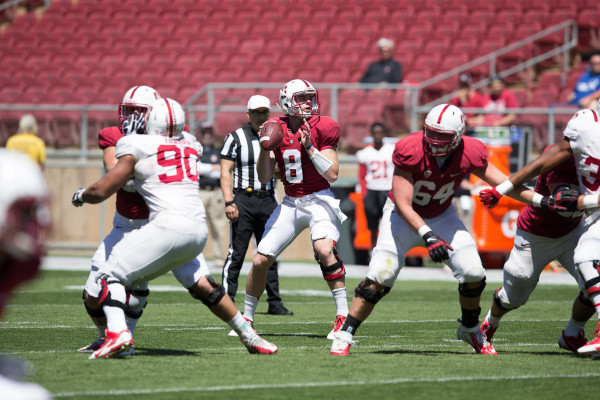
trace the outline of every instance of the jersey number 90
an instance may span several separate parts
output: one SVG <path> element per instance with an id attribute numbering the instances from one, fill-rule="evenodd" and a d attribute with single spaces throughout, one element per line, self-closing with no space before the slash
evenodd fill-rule
<path id="1" fill-rule="evenodd" d="M 158 147 L 157 161 L 160 166 L 170 169 L 168 172 L 175 170 L 175 174 L 162 174 L 158 176 L 159 180 L 164 183 L 179 182 L 183 181 L 186 177 L 190 180 L 195 182 L 198 181 L 198 173 L 197 166 L 198 154 L 195 148 L 189 147 L 184 147 L 182 150 L 180 147 L 173 145 L 162 145 Z M 189 157 L 193 155 L 195 160 Z"/>

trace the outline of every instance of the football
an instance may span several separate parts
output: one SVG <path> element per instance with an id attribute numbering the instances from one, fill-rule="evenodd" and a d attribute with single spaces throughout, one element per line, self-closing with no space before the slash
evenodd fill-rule
<path id="1" fill-rule="evenodd" d="M 265 122 L 259 134 L 259 138 L 260 144 L 264 150 L 270 151 L 276 149 L 280 144 L 283 138 L 283 130 L 281 124 L 277 121 L 271 120 L 266 122 Z"/>

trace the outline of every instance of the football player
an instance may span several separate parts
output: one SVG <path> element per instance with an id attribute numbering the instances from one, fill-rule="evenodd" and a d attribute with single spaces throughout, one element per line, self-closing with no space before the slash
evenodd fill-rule
<path id="1" fill-rule="evenodd" d="M 557 205 L 564 207 L 569 211 L 582 210 L 587 210 L 589 215 L 584 220 L 585 226 L 574 252 L 574 261 L 578 271 L 584 282 L 587 293 L 600 319 L 600 264 L 597 250 L 600 246 L 600 224 L 598 220 L 600 216 L 600 176 L 598 172 L 600 164 L 600 131 L 599 116 L 596 110 L 580 110 L 572 117 L 564 131 L 564 141 L 551 146 L 536 159 L 512 175 L 509 179 L 494 187 L 480 192 L 481 201 L 490 208 L 495 207 L 502 196 L 511 193 L 514 187 L 523 183 L 553 168 L 574 156 L 579 186 L 579 192 L 584 194 L 578 197 L 577 202 L 573 202 L 570 196 L 557 196 L 555 200 Z M 578 354 L 600 353 L 600 324 L 594 339 L 577 349 Z M 591 119 L 587 114 L 591 112 Z"/>
<path id="2" fill-rule="evenodd" d="M 101 286 L 99 302 L 107 319 L 106 340 L 89 358 L 109 358 L 129 350 L 133 345 L 133 339 L 124 316 L 133 306 L 144 303 L 148 293 L 148 281 L 176 267 L 189 271 L 198 271 L 199 262 L 197 256 L 202 251 L 207 238 L 207 231 L 203 204 L 197 188 L 198 171 L 196 165 L 199 158 L 195 138 L 187 132 L 183 132 L 185 115 L 179 103 L 171 99 L 159 99 L 152 103 L 144 116 L 137 114 L 132 124 L 144 126 L 145 135 L 134 134 L 126 136 L 119 140 L 115 150 L 116 164 L 103 178 L 86 189 L 77 189 L 72 200 L 74 206 L 81 206 L 86 202 L 96 204 L 106 199 L 125 185 L 134 174 L 134 188 L 147 204 L 149 211 L 149 221 L 140 228 L 132 231 L 115 244 L 105 262 L 100 265 L 96 275 L 96 282 Z M 216 315 L 231 326 L 251 353 L 273 354 L 277 351 L 277 347 L 261 338 L 243 318 L 222 287 L 206 273 L 195 283 L 196 287 L 192 295 L 202 301 Z M 130 288 L 130 294 L 126 293 L 125 287 Z M 144 123 L 139 123 L 142 116 Z"/>
<path id="3" fill-rule="evenodd" d="M 495 354 L 495 350 L 479 330 L 480 296 L 485 287 L 485 272 L 474 240 L 458 217 L 452 203 L 452 199 L 463 178 L 470 173 L 491 184 L 495 184 L 505 179 L 505 175 L 488 161 L 486 146 L 478 140 L 463 136 L 466 118 L 457 106 L 442 104 L 433 108 L 426 117 L 423 132 L 413 133 L 402 139 L 396 144 L 393 155 L 395 170 L 390 195 L 385 206 L 376 247 L 373 251 L 367 276 L 356 288 L 347 319 L 332 343 L 331 355 L 348 355 L 353 336 L 360 325 L 370 314 L 377 303 L 391 290 L 404 263 L 405 255 L 410 249 L 424 244 L 433 262 L 444 262 L 449 266 L 458 281 L 459 301 L 462 314 L 456 336 L 470 345 L 479 354 Z M 528 202 L 532 193 L 522 199 Z M 528 190 L 523 186 L 519 193 Z"/>
<path id="4" fill-rule="evenodd" d="M 356 156 L 359 166 L 359 181 L 361 189 L 368 226 L 371 233 L 372 248 L 376 243 L 379 221 L 382 215 L 382 210 L 387 198 L 388 193 L 391 188 L 394 168 L 392 157 L 394 147 L 394 143 L 384 143 L 384 138 L 387 132 L 387 127 L 381 123 L 373 123 L 370 128 L 371 135 L 373 139 L 373 144 L 357 151 Z"/>
<path id="5" fill-rule="evenodd" d="M 335 199 L 329 185 L 337 180 L 339 171 L 337 148 L 340 132 L 339 125 L 332 118 L 320 115 L 320 104 L 317 90 L 307 80 L 295 79 L 284 85 L 280 92 L 279 105 L 286 116 L 273 119 L 282 125 L 283 138 L 278 148 L 268 152 L 261 148 L 257 163 L 257 169 L 260 181 L 265 184 L 272 178 L 276 164 L 285 190 L 283 202 L 278 205 L 267 222 L 263 236 L 257 248 L 252 267 L 247 278 L 244 317 L 253 322 L 259 298 L 265 289 L 267 271 L 276 259 L 304 229 L 309 228 L 315 256 L 335 301 L 336 309 L 336 318 L 328 337 L 333 338 L 333 332 L 338 330 L 346 317 L 348 309 L 345 285 L 345 269 L 335 247 L 340 235 L 339 227 L 346 217 L 339 208 L 339 200 Z"/>
<path id="6" fill-rule="evenodd" d="M 40 238 L 41 233 L 50 227 L 49 194 L 47 185 L 39 166 L 26 155 L 14 150 L 0 149 L 0 217 L 0 316 L 8 300 L 17 286 L 35 277 L 40 266 L 43 252 L 43 245 Z M 2 398 L 13 399 L 50 399 L 51 395 L 42 387 L 33 383 L 26 383 L 15 379 L 18 371 L 25 368 L 20 361 L 0 359 L 0 391 Z"/>

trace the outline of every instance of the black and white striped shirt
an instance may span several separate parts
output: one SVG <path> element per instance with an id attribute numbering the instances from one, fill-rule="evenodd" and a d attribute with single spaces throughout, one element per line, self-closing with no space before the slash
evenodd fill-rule
<path id="1" fill-rule="evenodd" d="M 230 160 L 234 162 L 233 190 L 245 190 L 249 187 L 255 190 L 274 190 L 275 180 L 273 177 L 266 185 L 259 182 L 256 166 L 256 161 L 260 152 L 260 147 L 258 134 L 253 132 L 250 123 L 227 135 L 225 139 L 221 153 L 221 158 Z"/>

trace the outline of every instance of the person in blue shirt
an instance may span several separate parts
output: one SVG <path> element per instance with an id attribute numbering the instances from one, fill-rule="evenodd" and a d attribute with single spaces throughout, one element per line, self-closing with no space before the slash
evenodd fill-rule
<path id="1" fill-rule="evenodd" d="M 598 99 L 600 96 L 600 52 L 597 52 L 591 55 L 589 65 L 585 72 L 581 75 L 574 88 L 574 91 L 568 96 L 567 100 L 569 103 L 577 105 L 581 108 L 597 109 Z"/>

